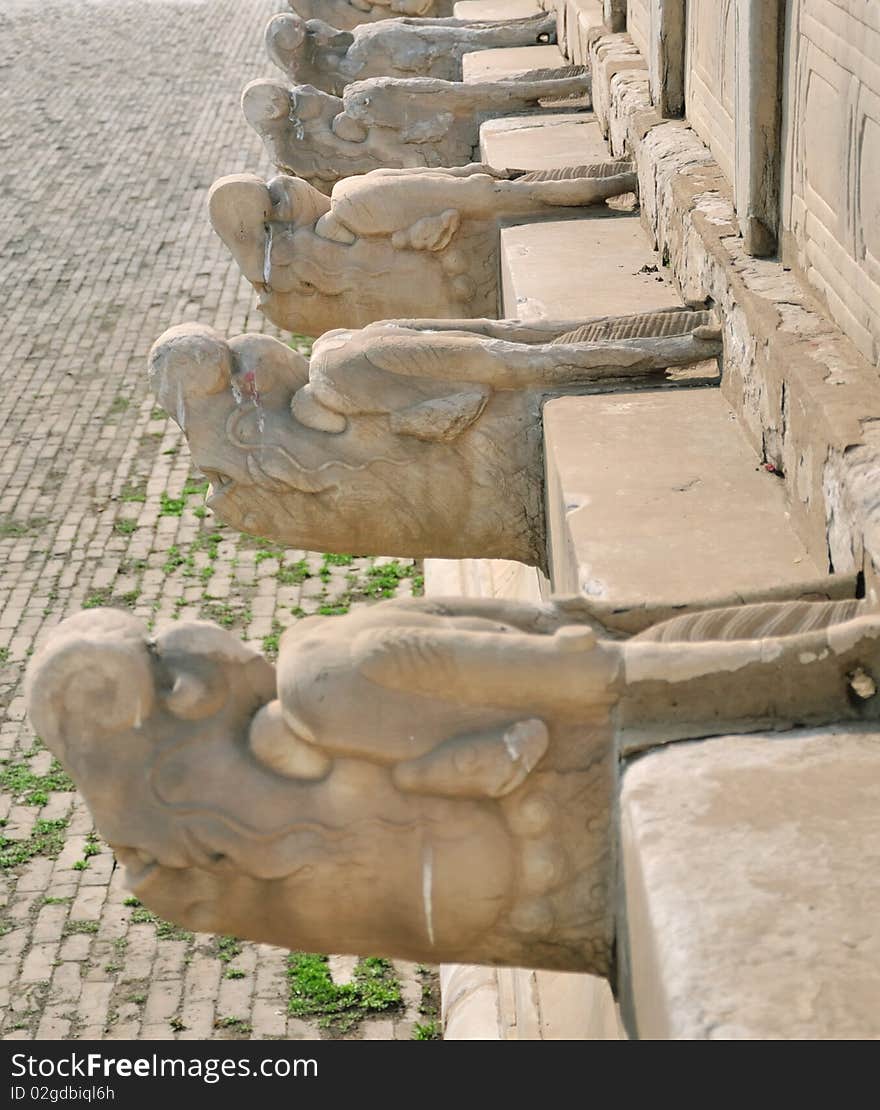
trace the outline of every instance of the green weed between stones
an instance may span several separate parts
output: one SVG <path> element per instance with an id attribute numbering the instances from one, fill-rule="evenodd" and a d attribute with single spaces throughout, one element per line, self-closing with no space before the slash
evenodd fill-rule
<path id="1" fill-rule="evenodd" d="M 112 597 L 112 591 L 107 587 L 96 590 L 83 601 L 83 608 L 86 609 L 101 607 L 109 605 Z"/>
<path id="2" fill-rule="evenodd" d="M 104 965 L 104 970 L 109 973 L 113 974 L 123 969 L 123 964 L 122 960 L 128 945 L 128 939 L 124 937 L 117 937 L 112 942 L 113 954 L 109 962 Z"/>
<path id="3" fill-rule="evenodd" d="M 65 841 L 64 832 L 68 824 L 66 819 L 47 820 L 39 818 L 35 823 L 30 837 L 23 840 L 12 840 L 0 834 L 0 869 L 7 870 L 29 862 L 34 857 L 40 855 L 55 859 L 62 849 Z"/>
<path id="4" fill-rule="evenodd" d="M 186 554 L 176 545 L 170 546 L 162 570 L 167 574 L 171 574 L 182 567 L 184 577 L 198 577 L 205 583 L 214 575 L 214 564 L 218 558 L 220 545 L 225 538 L 222 532 L 215 530 L 201 533 L 191 544 Z M 207 559 L 207 563 L 200 566 L 197 561 L 198 553 L 203 553 Z"/>
<path id="5" fill-rule="evenodd" d="M 246 626 L 253 617 L 249 607 L 238 607 L 227 601 L 223 601 L 207 596 L 201 606 L 201 614 L 203 618 L 214 622 L 227 629 L 234 627 L 238 623 Z"/>
<path id="6" fill-rule="evenodd" d="M 413 595 L 423 590 L 423 578 L 412 563 L 404 565 L 395 560 L 389 563 L 371 566 L 367 571 L 364 579 L 355 585 L 355 589 L 365 598 L 376 600 L 394 597 L 403 581 L 408 579 L 412 579 Z"/>
<path id="7" fill-rule="evenodd" d="M 423 1024 L 416 1023 L 413 1030 L 412 1040 L 440 1040 L 440 1030 L 437 1021 L 431 1021 Z"/>
<path id="8" fill-rule="evenodd" d="M 421 984 L 421 996 L 419 1006 L 419 1015 L 424 1020 L 416 1023 L 413 1030 L 412 1039 L 419 1040 L 435 1040 L 442 1039 L 442 1031 L 439 1019 L 440 1005 L 439 979 L 435 970 L 423 964 L 418 964 L 415 969 Z"/>
<path id="9" fill-rule="evenodd" d="M 252 1030 L 249 1022 L 242 1018 L 234 1016 L 225 1016 L 215 1020 L 214 1025 L 217 1029 L 227 1030 L 245 1037 L 250 1034 Z"/>
<path id="10" fill-rule="evenodd" d="M 97 589 L 83 601 L 83 608 L 88 609 L 100 607 L 119 606 L 130 608 L 134 607 L 141 595 L 140 589 L 132 590 L 118 596 L 114 596 L 112 590 L 108 587 Z"/>
<path id="11" fill-rule="evenodd" d="M 0 540 L 20 538 L 40 532 L 48 521 L 42 517 L 37 517 L 21 520 L 8 518 L 0 519 Z"/>
<path id="12" fill-rule="evenodd" d="M 243 1018 L 236 1018 L 231 1015 L 226 1017 L 217 1019 L 214 1023 L 214 1029 L 224 1029 L 232 1033 L 236 1033 L 240 1037 L 250 1037 L 252 1031 L 251 1026 L 251 1022 L 247 1021 Z"/>
<path id="13" fill-rule="evenodd" d="M 87 835 L 87 841 L 83 851 L 83 858 L 76 861 L 73 865 L 73 869 L 79 871 L 86 870 L 89 866 L 89 862 L 92 857 L 100 854 L 101 850 L 97 835 L 94 832 Z"/>
<path id="14" fill-rule="evenodd" d="M 160 495 L 160 516 L 181 516 L 186 506 L 187 498 L 192 495 L 205 495 L 209 485 L 208 481 L 196 481 L 190 480 L 184 486 L 179 497 L 171 497 L 165 490 Z"/>
<path id="15" fill-rule="evenodd" d="M 125 485 L 119 495 L 119 501 L 127 503 L 144 503 L 146 500 L 146 492 L 144 488 L 140 486 L 130 485 Z"/>
<path id="16" fill-rule="evenodd" d="M 73 921 L 68 921 L 64 929 L 64 935 L 79 934 L 95 935 L 99 929 L 99 922 L 91 920 L 75 920 Z"/>
<path id="17" fill-rule="evenodd" d="M 35 774 L 30 768 L 26 760 L 5 761 L 0 772 L 0 788 L 27 805 L 42 806 L 48 802 L 50 793 L 54 791 L 70 792 L 76 788 L 57 760 L 53 758 L 49 771 L 44 775 Z"/>
<path id="18" fill-rule="evenodd" d="M 193 933 L 181 927 L 160 918 L 141 904 L 137 898 L 128 897 L 123 901 L 125 906 L 134 908 L 130 920 L 132 924 L 149 924 L 155 926 L 157 938 L 161 940 L 175 940 L 191 942 L 194 938 Z"/>
<path id="19" fill-rule="evenodd" d="M 262 651 L 271 659 L 276 659 L 279 649 L 280 639 L 285 630 L 277 618 L 273 618 L 272 623 L 272 632 L 262 638 Z"/>
<path id="20" fill-rule="evenodd" d="M 356 1027 L 363 1019 L 372 1014 L 400 1010 L 402 1005 L 400 985 L 388 960 L 371 957 L 358 961 L 350 983 L 336 984 L 331 977 L 327 956 L 293 951 L 287 959 L 288 1011 L 292 1016 L 317 1018 L 319 1026 L 336 1034 L 343 1034 Z"/>
<path id="21" fill-rule="evenodd" d="M 299 585 L 312 575 L 308 568 L 307 560 L 301 559 L 291 564 L 284 564 L 280 565 L 276 577 L 279 584 L 284 586 L 295 585 Z"/>
<path id="22" fill-rule="evenodd" d="M 171 574 L 179 567 L 186 563 L 186 558 L 175 544 L 169 547 L 165 563 L 162 568 L 165 574 Z"/>
<path id="23" fill-rule="evenodd" d="M 237 937 L 221 935 L 215 938 L 216 946 L 216 954 L 218 959 L 225 963 L 229 963 L 238 957 L 242 951 L 242 943 Z"/>

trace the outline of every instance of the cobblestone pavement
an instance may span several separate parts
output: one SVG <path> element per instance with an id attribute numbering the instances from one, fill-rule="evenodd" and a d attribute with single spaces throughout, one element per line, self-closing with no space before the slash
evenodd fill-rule
<path id="1" fill-rule="evenodd" d="M 217 525 L 202 506 L 205 483 L 192 470 L 186 444 L 146 391 L 145 361 L 151 342 L 169 325 L 195 319 L 229 333 L 268 329 L 255 309 L 251 291 L 209 228 L 205 201 L 209 184 L 223 173 L 270 170 L 237 105 L 245 82 L 272 72 L 262 53 L 262 26 L 284 0 L 2 0 L 0 7 L 0 358 L 0 661 L 0 1005 L 3 1035 L 12 1038 L 156 1038 L 360 1036 L 379 1039 L 427 1036 L 435 1019 L 436 982 L 430 969 L 331 959 L 327 1006 L 354 1007 L 366 992 L 388 1008 L 351 1024 L 347 1017 L 328 1030 L 297 996 L 298 966 L 281 949 L 185 932 L 156 919 L 126 896 L 111 853 L 94 835 L 88 812 L 25 721 L 20 677 L 26 660 L 52 626 L 85 605 L 124 605 L 146 620 L 208 616 L 272 653 L 280 631 L 306 612 L 338 613 L 353 605 L 419 588 L 417 569 L 411 563 L 282 551 Z M 382 990 L 360 991 L 365 977 L 382 980 Z"/>

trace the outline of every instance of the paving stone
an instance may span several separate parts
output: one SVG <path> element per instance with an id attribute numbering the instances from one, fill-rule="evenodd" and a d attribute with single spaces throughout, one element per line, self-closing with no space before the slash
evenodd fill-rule
<path id="1" fill-rule="evenodd" d="M 389 1040 L 394 1039 L 394 1025 L 393 1021 L 386 1019 L 374 1020 L 364 1022 L 362 1029 L 362 1040 Z"/>
<path id="2" fill-rule="evenodd" d="M 288 9 L 285 0 L 222 0 L 159 4 L 135 0 L 2 0 L 0 111 L 0 375 L 5 403 L 0 408 L 0 755 L 45 776 L 53 765 L 26 721 L 21 682 L 26 661 L 57 622 L 89 604 L 124 606 L 144 620 L 214 618 L 259 648 L 302 615 L 347 595 L 349 573 L 362 575 L 374 561 L 359 558 L 321 578 L 322 554 L 284 551 L 285 568 L 306 559 L 309 577 L 280 584 L 278 559 L 258 559 L 258 542 L 219 525 L 203 505 L 203 493 L 182 494 L 200 482 L 181 433 L 148 394 L 145 366 L 151 344 L 168 326 L 193 319 L 232 335 L 248 330 L 279 334 L 257 311 L 253 291 L 209 226 L 206 208 L 208 188 L 219 175 L 245 171 L 272 174 L 258 138 L 241 117 L 239 99 L 244 84 L 269 73 L 261 32 L 272 13 Z M 157 936 L 158 925 L 126 902 L 121 873 L 108 847 L 90 839 L 92 820 L 79 795 L 58 789 L 43 806 L 0 792 L 3 837 L 28 844 L 38 821 L 58 822 L 65 844 L 55 860 L 44 853 L 1 873 L 0 986 L 10 994 L 0 1013 L 2 1038 L 169 1038 L 327 1036 L 315 1022 L 287 1018 L 286 951 L 248 943 L 230 965 L 219 961 L 213 937 L 175 940 Z M 229 1013 L 242 1018 L 251 1032 L 217 1030 L 214 1021 Z M 45 50 L 46 24 L 64 51 Z M 97 923 L 97 932 L 70 931 L 70 922 Z M 222 978 L 230 968 L 245 972 L 245 979 Z"/>

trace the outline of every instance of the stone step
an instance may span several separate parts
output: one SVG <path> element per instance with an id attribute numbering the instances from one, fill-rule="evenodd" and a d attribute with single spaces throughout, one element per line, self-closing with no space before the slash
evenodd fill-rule
<path id="1" fill-rule="evenodd" d="M 646 312 L 683 303 L 674 288 L 665 280 L 656 254 L 649 248 L 638 216 L 605 210 L 587 211 L 577 219 L 545 221 L 502 228 L 500 243 L 503 316 L 520 319 L 589 317 L 598 315 Z"/>
<path id="2" fill-rule="evenodd" d="M 462 60 L 462 73 L 464 82 L 475 82 L 491 80 L 501 80 L 516 74 L 542 69 L 551 69 L 560 67 L 566 64 L 566 60 L 557 46 L 552 44 L 477 51 L 465 54 Z"/>
<path id="3" fill-rule="evenodd" d="M 480 131 L 481 160 L 492 166 L 536 170 L 607 161 L 608 149 L 597 122 L 592 112 L 548 112 L 537 115 L 533 113 L 490 120 L 482 124 Z"/>
<path id="4" fill-rule="evenodd" d="M 453 13 L 456 18 L 482 20 L 525 18 L 539 13 L 541 10 L 535 0 L 460 0 L 454 5 Z"/>
<path id="5" fill-rule="evenodd" d="M 493 559 L 469 559 L 461 560 L 439 559 L 425 559 L 424 564 L 425 593 L 432 596 L 450 596 L 510 598 L 540 602 L 542 598 L 541 575 L 538 569 L 516 561 Z"/>
<path id="6" fill-rule="evenodd" d="M 761 465 L 719 390 L 711 388 L 675 388 L 655 391 L 558 398 L 545 404 L 544 428 L 551 580 L 555 592 L 584 594 L 612 612 L 620 628 L 632 631 L 661 619 L 682 607 L 731 604 L 739 597 L 810 595 L 827 570 L 814 562 L 789 522 L 783 483 Z"/>
<path id="7" fill-rule="evenodd" d="M 875 926 L 880 910 L 880 838 L 877 821 L 877 784 L 880 779 L 880 730 L 872 724 L 717 738 L 700 743 L 675 744 L 643 756 L 624 772 L 620 812 L 629 944 L 620 943 L 622 1001 L 632 1027 L 642 1039 L 875 1040 L 880 1036 L 880 935 Z"/>

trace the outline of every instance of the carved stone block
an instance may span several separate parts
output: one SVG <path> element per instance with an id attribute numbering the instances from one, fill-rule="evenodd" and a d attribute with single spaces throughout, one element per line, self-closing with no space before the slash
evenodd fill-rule
<path id="1" fill-rule="evenodd" d="M 880 619 L 853 602 L 760 605 L 685 615 L 627 641 L 609 638 L 581 598 L 538 606 L 500 601 L 410 599 L 379 604 L 340 618 L 308 618 L 282 638 L 278 671 L 214 624 L 172 623 L 153 638 L 129 613 L 91 609 L 62 622 L 28 666 L 26 697 L 32 724 L 82 789 L 99 829 L 125 866 L 128 885 L 152 910 L 187 927 L 303 949 L 395 956 L 413 960 L 521 965 L 610 974 L 614 933 L 616 752 L 614 721 L 641 725 L 651 742 L 840 720 L 877 720 L 880 665 Z"/>
<path id="2" fill-rule="evenodd" d="M 490 118 L 518 113 L 538 107 L 541 102 L 573 97 L 588 98 L 590 87 L 589 73 L 581 66 L 554 71 L 539 71 L 506 81 L 467 83 L 424 78 L 373 78 L 348 85 L 341 98 L 307 85 L 290 89 L 276 81 L 257 80 L 246 87 L 241 101 L 245 116 L 262 138 L 270 156 L 280 171 L 300 177 L 327 194 L 335 183 L 343 178 L 381 168 L 460 166 L 471 162 L 479 145 L 479 124 Z"/>
<path id="3" fill-rule="evenodd" d="M 736 3 L 732 0 L 690 0 L 687 6 L 686 29 L 685 94 L 687 120 L 709 147 L 729 182 L 735 181 L 736 115 Z"/>
<path id="4" fill-rule="evenodd" d="M 658 383 L 669 367 L 699 362 L 720 354 L 719 333 L 707 312 L 674 310 L 641 316 L 528 326 L 506 321 L 401 321 L 324 335 L 314 346 L 311 363 L 276 339 L 252 333 L 227 342 L 212 330 L 192 324 L 172 329 L 157 341 L 150 356 L 150 374 L 159 402 L 186 432 L 195 462 L 213 483 L 208 503 L 221 519 L 237 528 L 292 546 L 311 550 L 457 558 L 496 557 L 545 564 L 541 407 L 543 398 L 553 393 Z"/>
<path id="5" fill-rule="evenodd" d="M 611 163 L 521 174 L 473 164 L 456 168 L 379 170 L 338 182 L 329 198 L 301 179 L 282 175 L 266 183 L 251 174 L 223 178 L 212 187 L 208 203 L 213 226 L 259 293 L 261 308 L 277 326 L 314 337 L 336 327 L 358 327 L 388 317 L 434 316 L 441 318 L 496 315 L 497 305 L 499 220 L 554 214 L 557 210 L 592 205 L 637 189 L 637 176 L 631 163 Z"/>
<path id="6" fill-rule="evenodd" d="M 266 46 L 270 58 L 294 84 L 307 84 L 340 96 L 348 83 L 372 77 L 429 77 L 452 81 L 461 80 L 462 57 L 472 51 L 555 43 L 556 39 L 555 15 L 543 14 L 516 20 L 482 21 L 476 20 L 399 18 L 358 26 L 351 32 L 342 30 L 318 19 L 306 20 L 295 14 L 282 13 L 273 17 L 266 28 Z"/>
<path id="7" fill-rule="evenodd" d="M 340 30 L 349 31 L 363 24 L 399 17 L 447 17 L 453 14 L 454 0 L 289 0 L 290 8 L 304 20 L 318 19 L 327 21 Z"/>
<path id="8" fill-rule="evenodd" d="M 880 197 L 876 185 L 880 164 L 880 26 L 876 5 L 828 0 L 795 0 L 786 6 L 786 42 L 783 84 L 784 112 L 782 201 L 783 255 L 786 262 L 793 262 L 816 288 L 832 317 L 871 364 L 880 364 Z"/>

